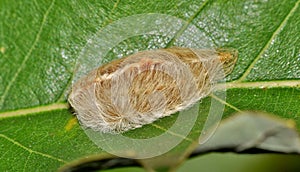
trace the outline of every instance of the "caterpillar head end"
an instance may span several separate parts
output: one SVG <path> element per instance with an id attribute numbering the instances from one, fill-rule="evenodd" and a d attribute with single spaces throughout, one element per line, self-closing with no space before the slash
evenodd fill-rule
<path id="1" fill-rule="evenodd" d="M 222 64 L 224 70 L 225 76 L 226 76 L 232 72 L 236 62 L 238 58 L 238 51 L 235 49 L 229 49 L 225 48 L 227 49 L 217 49 L 217 53 Z"/>

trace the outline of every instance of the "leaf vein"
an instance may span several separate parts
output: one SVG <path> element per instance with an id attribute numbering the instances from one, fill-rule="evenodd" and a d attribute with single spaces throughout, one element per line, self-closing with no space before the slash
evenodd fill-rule
<path id="1" fill-rule="evenodd" d="M 222 84 L 218 84 L 216 88 L 217 90 L 227 88 L 225 89 L 242 88 L 261 88 L 259 89 L 268 88 L 278 88 L 283 87 L 296 88 L 300 88 L 300 80 L 284 80 L 280 81 L 271 81 L 251 82 L 244 82 L 240 83 L 234 82 L 235 81 Z M 0 119 L 4 118 L 22 116 L 28 115 L 30 114 L 44 112 L 54 110 L 64 109 L 68 109 L 69 105 L 66 103 L 61 103 L 57 102 L 52 104 L 41 106 L 29 108 L 15 110 L 13 111 L 4 112 L 0 113 Z"/>
<path id="2" fill-rule="evenodd" d="M 58 101 L 63 101 L 65 97 L 66 99 L 67 93 L 68 90 L 69 92 L 69 85 L 71 85 L 72 84 L 75 73 L 75 72 L 73 72 L 68 80 L 67 85 L 66 83 L 66 88 L 62 90 L 61 94 L 58 97 Z M 120 0 L 118 0 L 114 3 L 113 7 L 109 13 L 108 18 L 112 15 L 114 11 L 118 6 L 120 2 Z M 76 67 L 78 65 L 77 62 L 78 58 L 77 58 L 74 63 L 73 68 L 76 72 Z M 107 19 L 107 20 L 103 22 L 102 28 L 108 24 L 109 23 L 109 19 Z M 74 26 L 77 27 L 76 23 Z M 65 13 L 63 10 L 62 11 Z"/>
<path id="3" fill-rule="evenodd" d="M 27 165 L 31 155 L 31 152 L 27 157 L 24 165 L 23 172 L 25 172 L 27 167 Z"/>
<path id="4" fill-rule="evenodd" d="M 174 136 L 176 136 L 183 139 L 184 140 L 191 142 L 193 142 L 193 140 L 177 133 L 175 133 L 162 127 L 162 126 L 157 125 L 152 123 L 151 125 L 154 126 L 154 127 L 159 129 L 170 134 Z"/>
<path id="5" fill-rule="evenodd" d="M 51 4 L 45 13 L 43 17 L 43 19 L 41 25 L 33 43 L 29 50 L 25 56 L 23 61 L 22 61 L 21 65 L 18 69 L 17 71 L 12 78 L 6 87 L 3 94 L 0 98 L 0 108 L 2 108 L 6 97 L 13 84 L 16 80 L 20 73 L 23 69 L 25 66 L 25 65 L 36 46 L 39 40 L 45 24 L 48 16 L 51 10 L 54 5 L 55 0 L 53 0 Z"/>
<path id="6" fill-rule="evenodd" d="M 262 49 L 249 66 L 241 77 L 234 82 L 240 82 L 246 79 L 246 78 L 250 73 L 254 66 L 257 62 L 262 56 L 263 54 L 272 43 L 272 42 L 277 35 L 281 32 L 283 27 L 285 26 L 287 22 L 295 12 L 299 5 L 300 1 L 300 0 L 296 2 L 294 6 L 282 21 L 278 27 L 272 35 L 268 41 Z"/>
<path id="7" fill-rule="evenodd" d="M 204 1 L 202 5 L 199 8 L 194 15 L 187 20 L 186 24 L 181 27 L 181 28 L 169 42 L 166 46 L 166 47 L 170 47 L 175 41 L 178 37 L 182 35 L 182 34 L 187 28 L 190 24 L 201 12 L 205 7 L 208 4 L 209 0 L 205 0 L 207 1 Z"/>
<path id="8" fill-rule="evenodd" d="M 293 88 L 291 87 L 300 88 L 300 80 L 279 80 L 277 81 L 267 81 L 249 82 L 235 82 L 235 81 L 222 84 L 218 84 L 216 89 L 222 89 L 227 88 L 225 89 L 240 88 L 275 88 L 284 87 L 288 87 Z"/>
<path id="9" fill-rule="evenodd" d="M 29 148 L 14 140 L 10 138 L 3 134 L 0 134 L 0 137 L 7 140 L 17 146 L 27 151 L 31 154 L 32 153 L 45 157 L 51 159 L 64 163 L 65 163 L 67 162 L 62 159 L 55 157 L 51 155 L 36 151 Z"/>
<path id="10" fill-rule="evenodd" d="M 237 111 L 237 112 L 241 112 L 243 111 L 239 109 L 233 105 L 232 105 L 229 103 L 228 103 L 225 101 L 212 94 L 211 97 L 215 99 L 225 105 Z"/>
<path id="11" fill-rule="evenodd" d="M 21 109 L 13 111 L 6 112 L 0 113 L 0 119 L 3 118 L 13 117 L 26 115 L 28 114 L 44 112 L 54 110 L 64 109 L 68 109 L 69 105 L 66 103 L 53 103 L 55 104 L 50 104 L 45 106 L 41 106 L 30 108 L 25 109 Z"/>

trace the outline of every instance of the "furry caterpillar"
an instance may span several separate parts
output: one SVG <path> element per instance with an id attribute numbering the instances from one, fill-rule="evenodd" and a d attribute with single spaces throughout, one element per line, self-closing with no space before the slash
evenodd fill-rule
<path id="1" fill-rule="evenodd" d="M 208 49 L 194 49 L 188 48 L 174 47 L 171 48 L 139 52 L 130 56 L 115 60 L 92 71 L 74 84 L 68 99 L 71 105 L 75 110 L 77 118 L 82 125 L 96 131 L 112 133 L 120 133 L 128 130 L 137 128 L 163 117 L 168 116 L 178 111 L 188 108 L 202 98 L 207 96 L 214 88 L 215 83 L 231 72 L 237 59 L 237 51 L 233 50 L 221 49 L 214 50 Z"/>

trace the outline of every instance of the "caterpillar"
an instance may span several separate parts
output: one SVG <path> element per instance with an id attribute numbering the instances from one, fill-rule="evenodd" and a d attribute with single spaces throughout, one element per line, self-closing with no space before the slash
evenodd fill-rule
<path id="1" fill-rule="evenodd" d="M 132 55 L 118 59 L 103 65 L 81 78 L 73 85 L 68 100 L 70 104 L 74 109 L 79 122 L 85 127 L 98 131 L 106 133 L 121 133 L 153 122 L 158 119 L 172 114 L 187 108 L 208 95 L 214 90 L 215 83 L 222 79 L 232 71 L 237 59 L 237 51 L 232 49 L 196 49 L 179 47 L 170 48 L 138 52 Z"/>

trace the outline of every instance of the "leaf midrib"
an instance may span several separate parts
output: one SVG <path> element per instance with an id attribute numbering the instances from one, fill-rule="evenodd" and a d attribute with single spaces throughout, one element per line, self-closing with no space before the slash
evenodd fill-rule
<path id="1" fill-rule="evenodd" d="M 270 81 L 250 82 L 230 82 L 223 84 L 221 84 L 217 85 L 217 89 L 222 89 L 225 87 L 227 90 L 235 88 L 250 88 L 254 89 L 269 88 L 287 88 L 285 87 L 292 88 L 300 88 L 300 80 L 282 80 L 278 81 Z M 56 102 L 51 104 L 33 107 L 31 108 L 27 108 L 10 111 L 5 111 L 0 113 L 0 119 L 8 118 L 11 117 L 15 117 L 33 114 L 39 113 L 56 110 L 67 109 L 69 108 L 69 103 Z"/>

